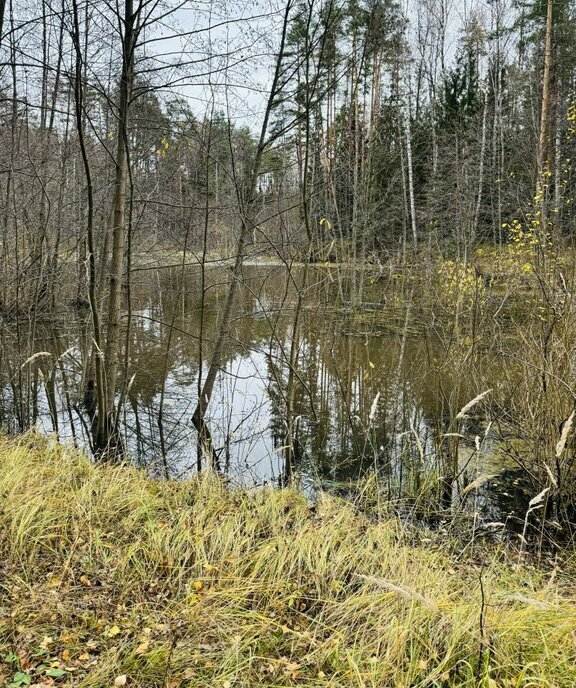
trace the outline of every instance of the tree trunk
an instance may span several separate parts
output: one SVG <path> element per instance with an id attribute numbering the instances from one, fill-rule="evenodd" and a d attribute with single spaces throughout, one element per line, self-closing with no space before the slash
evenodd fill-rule
<path id="1" fill-rule="evenodd" d="M 100 316 L 96 295 L 96 274 L 94 230 L 94 194 L 91 167 L 85 140 L 84 92 L 83 85 L 83 55 L 80 40 L 80 28 L 78 6 L 77 0 L 73 0 L 73 40 L 75 51 L 75 70 L 74 93 L 76 125 L 87 187 L 87 205 L 86 238 L 88 273 L 88 296 L 92 318 L 94 349 L 93 354 L 95 380 L 88 380 L 88 385 L 95 397 L 94 404 L 94 411 L 91 415 L 93 441 L 93 445 L 97 450 L 105 446 L 104 423 L 106 411 Z M 85 393 L 89 395 L 90 389 Z"/>
<path id="2" fill-rule="evenodd" d="M 113 209 L 112 250 L 109 273 L 108 319 L 105 352 L 104 357 L 107 375 L 106 384 L 106 395 L 107 423 L 109 430 L 113 430 L 114 400 L 116 390 L 120 356 L 121 333 L 120 328 L 122 301 L 122 288 L 124 276 L 126 236 L 127 232 L 126 221 L 126 206 L 128 174 L 128 126 L 129 106 L 133 84 L 134 72 L 133 68 L 135 36 L 135 17 L 133 9 L 133 0 L 125 0 L 124 19 L 125 30 L 123 40 L 123 57 L 119 99 L 117 145 L 115 165 L 115 175 Z M 108 443 L 113 438 L 107 437 Z"/>
<path id="3" fill-rule="evenodd" d="M 414 245 L 416 246 L 418 241 L 416 217 L 413 168 L 412 147 L 411 116 L 411 82 L 410 75 L 408 72 L 408 83 L 406 95 L 405 112 L 405 125 L 406 145 L 408 180 L 408 187 L 410 207 L 410 215 L 412 235 Z"/>
<path id="4" fill-rule="evenodd" d="M 551 69 L 553 45 L 553 0 L 548 0 L 547 9 L 542 89 L 537 169 L 536 198 L 540 199 L 541 217 L 542 245 L 546 244 L 547 222 L 547 201 L 549 184 L 547 179 L 550 165 L 550 101 Z"/>
<path id="5" fill-rule="evenodd" d="M 264 153 L 268 146 L 267 135 L 269 122 L 280 84 L 290 10 L 292 6 L 292 0 L 288 0 L 284 13 L 282 35 L 273 79 L 265 111 L 258 144 L 247 185 L 247 191 L 244 197 L 238 182 L 236 183 L 241 215 L 241 224 L 232 276 L 219 330 L 208 371 L 192 417 L 192 421 L 199 435 L 199 441 L 214 466 L 215 456 L 209 429 L 205 421 L 205 416 L 212 394 L 217 375 L 221 367 L 229 334 L 231 319 L 242 274 L 242 267 L 247 243 L 254 224 L 252 216 L 257 189 L 257 183 Z"/>

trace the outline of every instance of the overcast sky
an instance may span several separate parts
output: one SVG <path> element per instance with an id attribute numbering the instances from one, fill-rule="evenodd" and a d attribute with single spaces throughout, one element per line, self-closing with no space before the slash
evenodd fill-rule
<path id="1" fill-rule="evenodd" d="M 260 121 L 280 36 L 281 24 L 284 7 L 281 2 L 235 0 L 231 2 L 216 0 L 212 2 L 188 2 L 160 24 L 156 24 L 146 37 L 145 52 L 151 66 L 154 81 L 167 92 L 180 94 L 187 98 L 194 112 L 200 115 L 213 109 L 228 113 L 233 120 L 254 127 Z"/>
<path id="2" fill-rule="evenodd" d="M 137 72 L 150 79 L 164 97 L 180 95 L 187 99 L 194 113 L 200 117 L 212 110 L 225 112 L 236 123 L 249 125 L 255 131 L 260 124 L 281 31 L 285 0 L 166 0 L 154 10 L 138 54 Z M 37 0 L 15 3 L 15 22 L 22 27 L 18 34 L 18 57 L 28 102 L 38 102 L 42 65 L 41 3 Z M 110 91 L 119 76 L 109 71 L 111 54 L 118 61 L 120 45 L 117 22 L 108 3 L 103 0 L 89 0 L 92 17 L 91 32 L 96 38 L 88 48 L 89 79 L 95 84 L 99 79 L 103 89 Z M 453 56 L 463 27 L 473 12 L 478 13 L 483 24 L 489 29 L 496 7 L 510 7 L 512 0 L 497 0 L 490 5 L 484 0 L 435 0 L 436 4 L 445 1 L 450 11 L 445 52 L 449 61 Z M 405 13 L 410 22 L 409 38 L 413 55 L 416 59 L 420 49 L 418 26 L 424 15 L 421 5 L 429 0 L 402 0 Z M 58 31 L 55 27 L 50 38 L 53 60 L 57 50 Z M 11 81 L 7 61 L 3 68 L 4 80 Z M 8 48 L 4 40 L 3 51 Z M 147 2 L 146 11 L 152 6 Z"/>

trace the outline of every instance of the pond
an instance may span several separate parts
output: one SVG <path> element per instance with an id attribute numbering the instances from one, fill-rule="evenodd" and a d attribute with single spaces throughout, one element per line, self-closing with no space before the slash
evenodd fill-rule
<path id="1" fill-rule="evenodd" d="M 361 301 L 350 307 L 351 275 L 334 266 L 294 267 L 272 264 L 245 265 L 223 365 L 219 373 L 207 417 L 221 469 L 231 482 L 245 485 L 278 484 L 286 477 L 287 405 L 292 398 L 293 420 L 291 474 L 297 475 L 305 489 L 346 490 L 369 472 L 378 475 L 389 496 L 414 492 L 429 475 L 440 477 L 448 465 L 461 485 L 508 468 L 496 441 L 497 418 L 487 416 L 480 402 L 460 422 L 455 419 L 461 407 L 489 387 L 501 399 L 514 381 L 510 366 L 486 339 L 475 344 L 469 326 L 458 332 L 440 307 L 426 305 L 419 285 L 400 275 L 375 275 L 367 280 Z M 127 401 L 123 409 L 122 432 L 129 457 L 158 476 L 186 477 L 198 468 L 197 438 L 191 419 L 212 350 L 229 281 L 227 268 L 217 267 L 204 271 L 192 265 L 184 269 L 145 269 L 134 272 Z M 70 309 L 32 323 L 8 323 L 3 332 L 1 423 L 12 432 L 32 425 L 65 441 L 88 445 L 88 422 L 83 404 L 86 382 L 91 370 L 89 313 Z M 292 344 L 297 354 L 293 375 L 289 375 Z M 22 352 L 45 354 L 26 363 Z M 55 412 L 50 413 L 51 395 Z"/>

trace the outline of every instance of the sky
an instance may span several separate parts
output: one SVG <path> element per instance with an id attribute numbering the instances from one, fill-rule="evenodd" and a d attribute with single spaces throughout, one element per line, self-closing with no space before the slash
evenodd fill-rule
<path id="1" fill-rule="evenodd" d="M 259 127 L 270 84 L 275 55 L 280 39 L 284 2 L 280 0 L 185 0 L 167 19 L 153 27 L 150 37 L 153 41 L 145 46 L 146 54 L 161 70 L 154 74 L 159 83 L 171 84 L 170 90 L 186 97 L 196 115 L 207 113 L 212 109 L 224 112 L 236 123 L 248 125 L 253 131 Z M 416 60 L 421 51 L 419 26 L 425 15 L 423 6 L 445 6 L 448 18 L 446 29 L 445 55 L 448 64 L 454 59 L 462 29 L 475 12 L 489 31 L 494 20 L 494 13 L 499 7 L 504 20 L 509 17 L 510 0 L 497 0 L 490 4 L 485 0 L 401 0 L 403 10 L 409 22 L 408 39 L 412 55 Z M 179 63 L 179 67 L 171 70 L 164 67 L 168 62 Z"/>
<path id="2" fill-rule="evenodd" d="M 150 64 L 152 78 L 165 92 L 176 93 L 186 98 L 195 114 L 200 115 L 212 110 L 227 113 L 234 122 L 255 128 L 261 120 L 280 36 L 283 4 L 275 1 L 219 0 L 212 2 L 196 2 L 192 0 L 175 10 L 166 20 L 156 24 L 145 38 L 144 52 Z"/>
<path id="3" fill-rule="evenodd" d="M 236 123 L 257 131 L 261 123 L 281 32 L 284 0 L 149 0 L 144 3 L 146 13 L 153 8 L 142 36 L 137 56 L 137 71 L 151 80 L 158 92 L 167 98 L 177 95 L 184 97 L 197 117 L 220 111 Z M 118 23 L 113 14 L 113 0 L 81 0 L 80 7 L 89 7 L 91 15 L 91 36 L 95 37 L 88 47 L 88 78 L 93 83 L 101 82 L 103 91 L 110 92 L 119 77 L 109 67 L 111 55 L 115 56 L 117 71 L 120 45 Z M 444 3 L 448 10 L 446 53 L 448 61 L 453 58 L 462 27 L 472 12 L 477 12 L 488 27 L 496 7 L 510 7 L 512 0 L 496 0 L 490 4 L 485 0 L 402 0 L 405 13 L 410 22 L 409 38 L 412 54 L 416 58 L 421 50 L 418 26 L 425 14 L 422 7 L 428 4 L 437 7 Z M 38 104 L 42 65 L 41 0 L 23 0 L 15 3 L 14 20 L 18 28 L 18 61 L 23 90 L 29 102 Z M 50 34 L 51 50 L 51 69 L 55 71 L 55 58 L 59 37 L 59 21 L 54 21 Z M 8 42 L 5 38 L 2 46 L 5 58 L 0 73 L 6 84 L 10 81 Z M 68 60 L 73 53 L 68 38 Z"/>

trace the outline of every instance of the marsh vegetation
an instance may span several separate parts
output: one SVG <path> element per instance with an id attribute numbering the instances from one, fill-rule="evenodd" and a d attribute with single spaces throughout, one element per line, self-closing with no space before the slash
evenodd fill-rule
<path id="1" fill-rule="evenodd" d="M 559 557 L 544 569 L 522 563 L 505 548 L 467 547 L 431 531 L 410 528 L 382 517 L 383 502 L 344 502 L 326 494 L 313 505 L 294 489 L 229 490 L 211 473 L 188 482 L 154 481 L 133 468 L 91 463 L 86 457 L 37 437 L 0 445 L 0 486 L 5 504 L 0 519 L 0 549 L 3 565 L 0 641 L 4 656 L 0 674 L 7 685 L 61 685 L 96 688 L 122 685 L 149 686 L 373 686 L 571 686 L 575 680 L 573 556 Z"/>
<path id="2" fill-rule="evenodd" d="M 10 686 L 62 683 L 99 686 L 114 680 L 145 686 L 209 685 L 456 686 L 568 686 L 573 684 L 573 592 L 563 577 L 573 571 L 576 518 L 576 252 L 574 247 L 576 131 L 576 8 L 573 0 L 464 0 L 291 0 L 260 3 L 128 0 L 116 5 L 100 0 L 0 0 L 0 428 L 7 438 L 0 449 L 0 543 L 7 562 L 1 584 L 19 600 L 32 591 L 31 607 L 9 605 L 9 621 L 2 626 Z M 59 604 L 102 596 L 102 627 L 89 615 L 40 621 L 42 575 L 55 580 Z M 206 636 L 201 661 L 184 640 L 204 603 L 215 624 L 194 630 Z M 148 619 L 157 602 L 159 621 L 136 628 L 132 604 Z M 70 625 L 71 641 L 56 642 L 52 621 Z M 31 633 L 21 629 L 24 607 L 34 620 Z M 517 592 L 524 575 L 531 594 Z"/>

